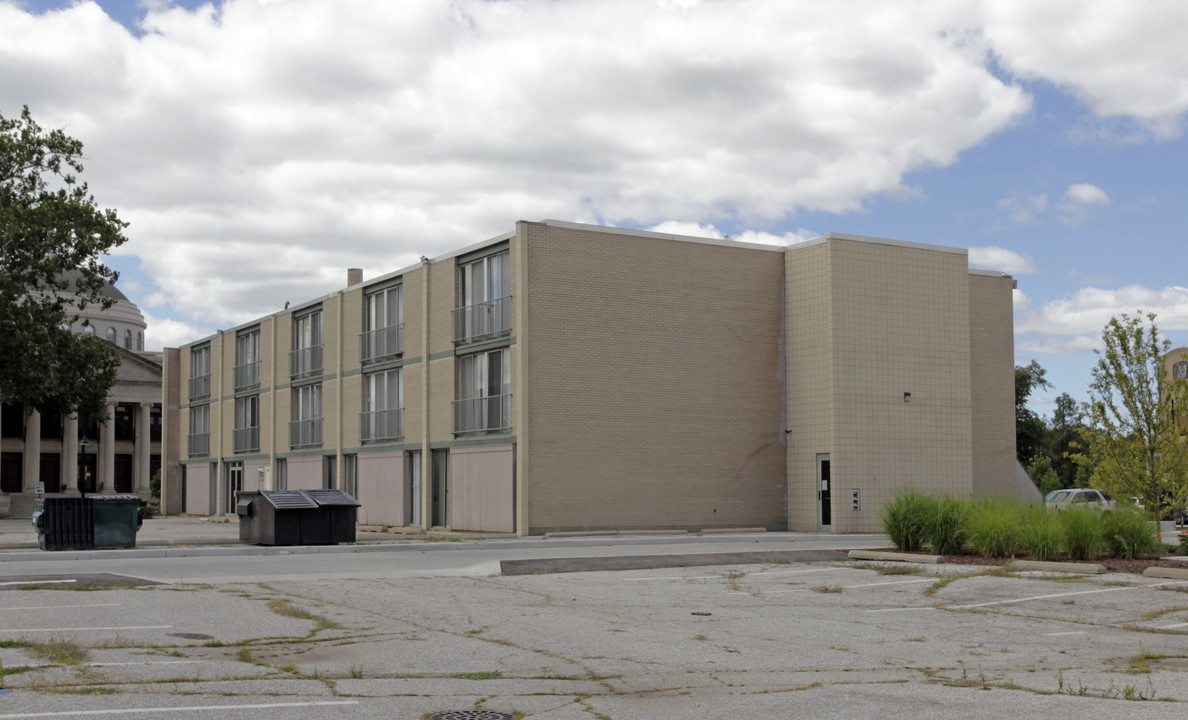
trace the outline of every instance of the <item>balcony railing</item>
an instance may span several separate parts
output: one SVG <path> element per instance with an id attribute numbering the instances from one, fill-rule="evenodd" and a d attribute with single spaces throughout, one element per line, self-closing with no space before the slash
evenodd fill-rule
<path id="1" fill-rule="evenodd" d="M 404 436 L 403 425 L 403 409 L 394 409 L 360 413 L 360 441 L 365 442 L 371 442 L 400 439 Z"/>
<path id="2" fill-rule="evenodd" d="M 208 374 L 189 378 L 189 399 L 194 400 L 209 397 L 211 389 L 211 375 Z"/>
<path id="3" fill-rule="evenodd" d="M 323 367 L 323 346 L 319 344 L 310 347 L 297 349 L 290 352 L 290 378 L 297 378 L 321 374 Z"/>
<path id="4" fill-rule="evenodd" d="M 313 419 L 290 421 L 289 426 L 290 444 L 291 448 L 318 446 L 322 445 L 322 417 Z"/>
<path id="5" fill-rule="evenodd" d="M 360 333 L 360 361 L 365 364 L 396 356 L 403 353 L 403 333 L 404 323 Z"/>
<path id="6" fill-rule="evenodd" d="M 210 442 L 209 441 L 209 432 L 190 434 L 187 436 L 188 442 L 188 455 L 192 457 L 203 456 L 209 455 Z"/>
<path id="7" fill-rule="evenodd" d="M 454 328 L 453 341 L 457 343 L 466 343 L 502 337 L 510 333 L 510 296 L 472 305 L 453 309 L 453 324 Z"/>
<path id="8" fill-rule="evenodd" d="M 488 433 L 500 433 L 510 431 L 511 393 L 478 398 L 453 401 L 454 419 L 454 434 L 458 435 Z"/>
<path id="9" fill-rule="evenodd" d="M 259 451 L 259 426 L 252 427 L 236 428 L 233 431 L 233 452 L 240 452 Z"/>
<path id="10" fill-rule="evenodd" d="M 233 368 L 234 386 L 234 390 L 237 391 L 258 388 L 260 384 L 260 361 L 245 363 L 247 364 L 238 365 Z"/>

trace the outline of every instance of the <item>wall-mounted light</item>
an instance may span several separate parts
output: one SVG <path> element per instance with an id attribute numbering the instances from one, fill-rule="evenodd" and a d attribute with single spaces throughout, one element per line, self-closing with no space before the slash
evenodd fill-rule
<path id="1" fill-rule="evenodd" d="M 910 392 L 904 392 L 903 397 L 904 402 L 907 403 L 911 402 L 911 398 L 912 396 Z"/>

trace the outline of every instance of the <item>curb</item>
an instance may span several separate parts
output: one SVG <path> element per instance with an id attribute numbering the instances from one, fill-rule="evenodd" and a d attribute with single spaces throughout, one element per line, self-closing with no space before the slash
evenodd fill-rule
<path id="1" fill-rule="evenodd" d="M 924 564 L 943 564 L 945 561 L 943 556 L 935 555 L 924 555 L 886 551 L 852 550 L 847 554 L 851 559 L 897 561 Z"/>
<path id="2" fill-rule="evenodd" d="M 1037 571 L 1076 574 L 1103 574 L 1107 572 L 1106 567 L 1095 564 L 1041 561 L 1018 560 L 1014 562 L 1015 569 L 1023 571 Z"/>
<path id="3" fill-rule="evenodd" d="M 1153 577 L 1188 580 L 1188 568 L 1149 567 L 1143 571 L 1142 575 L 1146 577 Z"/>

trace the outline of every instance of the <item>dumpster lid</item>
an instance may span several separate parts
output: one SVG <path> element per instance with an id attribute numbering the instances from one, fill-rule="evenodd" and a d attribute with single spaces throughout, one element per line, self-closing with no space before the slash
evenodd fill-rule
<path id="1" fill-rule="evenodd" d="M 354 498 L 342 490 L 332 489 L 313 489 L 302 491 L 320 506 L 340 506 L 359 507 L 360 503 Z"/>
<path id="2" fill-rule="evenodd" d="M 318 507 L 317 503 L 306 495 L 303 491 L 297 490 L 287 490 L 281 491 L 261 491 L 260 496 L 276 509 L 299 509 L 314 508 Z"/>
<path id="3" fill-rule="evenodd" d="M 139 504 L 141 499 L 138 495 L 132 494 L 89 494 L 86 499 L 96 502 L 133 502 Z"/>

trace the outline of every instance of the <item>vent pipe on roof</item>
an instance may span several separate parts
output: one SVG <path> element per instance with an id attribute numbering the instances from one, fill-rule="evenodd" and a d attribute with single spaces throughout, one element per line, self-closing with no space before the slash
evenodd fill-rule
<path id="1" fill-rule="evenodd" d="M 348 268 L 347 273 L 347 287 L 351 287 L 360 284 L 363 280 L 363 270 L 360 268 Z"/>

